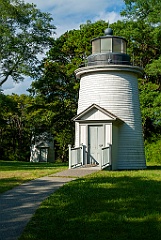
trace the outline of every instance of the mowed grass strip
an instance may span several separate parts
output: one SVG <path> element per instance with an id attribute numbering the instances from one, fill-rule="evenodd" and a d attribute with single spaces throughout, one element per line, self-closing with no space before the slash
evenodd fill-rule
<path id="1" fill-rule="evenodd" d="M 64 240 L 106 240 L 104 239 L 113 240 L 136 240 L 140 239 L 153 240 L 151 239 L 160 240 L 161 238 L 161 166 L 157 166 L 153 167 L 149 167 L 147 170 L 129 171 L 118 171 L 114 172 L 106 171 L 100 171 L 87 177 L 75 180 L 65 185 L 43 202 L 41 206 L 36 212 L 32 219 L 27 226 L 20 240 L 27 240 L 32 239 L 47 240 L 51 239 L 58 240 L 66 239 Z"/>
<path id="2" fill-rule="evenodd" d="M 67 164 L 57 163 L 35 163 L 25 162 L 7 161 L 0 161 L 0 193 L 2 193 L 10 189 L 27 181 L 52 174 L 62 170 L 67 169 Z"/>

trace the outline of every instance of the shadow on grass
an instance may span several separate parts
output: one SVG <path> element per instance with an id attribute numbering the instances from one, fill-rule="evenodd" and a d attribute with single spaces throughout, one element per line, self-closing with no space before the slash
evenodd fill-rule
<path id="1" fill-rule="evenodd" d="M 161 165 L 155 165 L 153 166 L 147 166 L 147 170 L 161 170 Z"/>
<path id="2" fill-rule="evenodd" d="M 0 161 L 0 170 L 3 171 L 7 171 L 22 170 L 39 169 L 52 168 L 56 168 L 65 166 L 69 166 L 68 165 L 67 163 L 37 163 L 27 162 L 7 161 Z"/>
<path id="3" fill-rule="evenodd" d="M 161 232 L 161 182 L 159 181 L 148 180 L 147 178 L 135 177 L 117 175 L 109 176 L 107 172 L 107 176 L 103 176 L 99 175 L 96 177 L 84 179 L 79 179 L 74 181 L 60 189 L 46 201 L 38 211 L 29 224 L 21 239 L 36 239 L 43 240 L 52 239 L 56 240 L 60 239 L 71 240 L 93 240 L 97 239 L 102 240 L 106 239 L 111 240 L 136 240 L 141 239 L 152 240 L 150 239 L 160 240 Z"/>

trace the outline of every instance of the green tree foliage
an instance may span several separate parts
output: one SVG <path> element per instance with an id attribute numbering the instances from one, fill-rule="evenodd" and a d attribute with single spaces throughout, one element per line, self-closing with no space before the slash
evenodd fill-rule
<path id="1" fill-rule="evenodd" d="M 148 139 L 152 137 L 156 136 L 156 137 L 161 134 L 161 93 L 157 84 L 151 82 L 147 82 L 144 84 L 142 84 L 141 81 L 139 85 L 140 89 L 140 99 L 142 114 L 142 123 L 143 127 L 144 139 Z"/>
<path id="2" fill-rule="evenodd" d="M 139 19 L 145 21 L 149 23 L 153 23 L 158 24 L 160 25 L 161 17 L 161 11 L 160 13 L 161 5 L 161 1 L 155 0 L 124 0 L 126 7 L 124 11 L 122 11 L 122 15 L 134 20 L 138 20 Z"/>
<path id="3" fill-rule="evenodd" d="M 10 96 L 5 96 L 4 94 L 0 94 L 0 110 L 1 108 L 0 117 L 0 152 L 1 158 L 9 160 L 21 160 L 29 161 L 30 155 L 31 140 L 35 135 L 38 136 L 44 132 L 51 132 L 52 128 L 52 124 L 51 120 L 54 113 L 47 108 L 42 97 L 36 97 L 28 96 L 23 94 L 19 96 L 19 95 L 14 94 Z"/>
<path id="4" fill-rule="evenodd" d="M 16 95 L 6 96 L 2 94 L 0 94 L 0 107 L 1 111 L 0 118 L 0 148 L 1 158 L 9 160 L 29 160 L 30 153 L 31 131 L 31 122 L 28 121 L 28 117 L 27 108 L 32 99 L 33 98 L 25 95 L 20 96 Z"/>
<path id="5" fill-rule="evenodd" d="M 0 87 L 10 77 L 16 82 L 20 81 L 24 79 L 24 75 L 29 76 L 34 78 L 39 72 L 38 66 L 40 62 L 38 55 L 44 52 L 44 49 L 48 48 L 51 44 L 53 40 L 52 38 L 52 34 L 55 28 L 54 24 L 51 24 L 52 18 L 48 13 L 44 13 L 37 9 L 34 4 L 25 3 L 21 0 L 0 0 L 0 33 L 1 37 L 0 42 Z"/>
<path id="6" fill-rule="evenodd" d="M 148 76 L 151 80 L 156 82 L 159 86 L 159 90 L 161 90 L 161 56 L 157 59 L 152 60 L 150 64 L 146 65 L 145 70 Z"/>

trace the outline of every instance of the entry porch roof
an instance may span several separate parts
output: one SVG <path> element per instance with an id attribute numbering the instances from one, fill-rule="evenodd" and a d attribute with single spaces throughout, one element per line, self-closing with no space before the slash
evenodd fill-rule
<path id="1" fill-rule="evenodd" d="M 101 107 L 96 104 L 93 104 L 87 108 L 83 111 L 71 119 L 76 122 L 87 121 L 106 121 L 111 122 L 115 121 L 119 123 L 123 123 L 123 121 L 115 115 L 107 110 Z"/>

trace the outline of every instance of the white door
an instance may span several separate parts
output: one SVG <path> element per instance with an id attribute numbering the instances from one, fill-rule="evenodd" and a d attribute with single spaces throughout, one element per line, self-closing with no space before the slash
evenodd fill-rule
<path id="1" fill-rule="evenodd" d="M 89 154 L 88 163 L 91 164 L 99 164 L 102 156 L 102 149 L 104 142 L 103 126 L 99 125 L 95 125 L 97 126 L 89 126 L 88 131 L 88 150 Z"/>
<path id="2" fill-rule="evenodd" d="M 47 162 L 48 149 L 46 148 L 40 148 L 40 162 Z"/>

